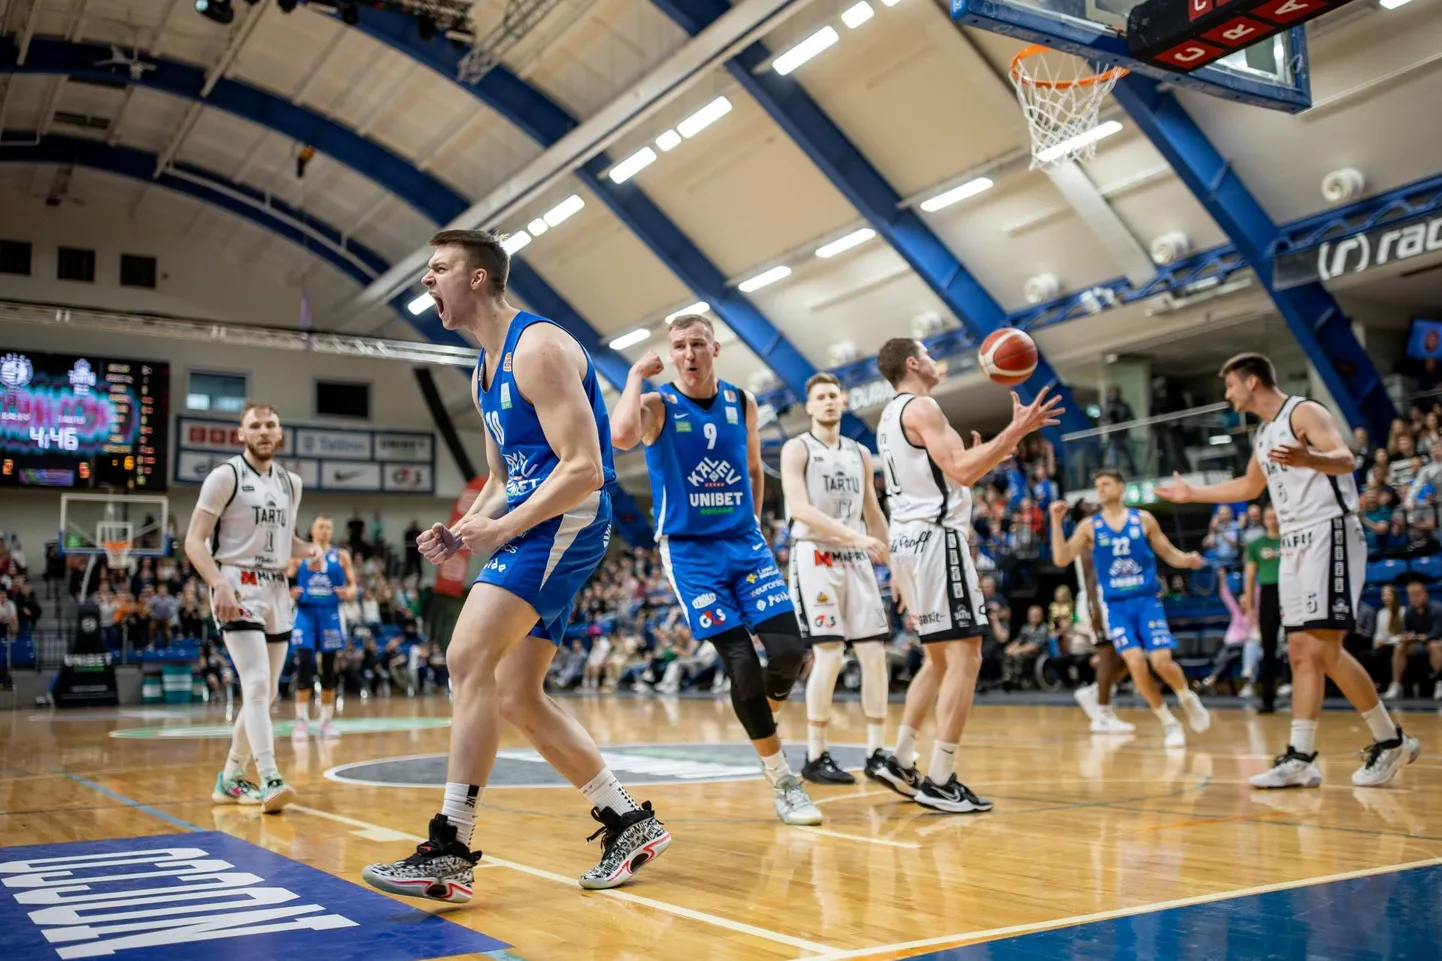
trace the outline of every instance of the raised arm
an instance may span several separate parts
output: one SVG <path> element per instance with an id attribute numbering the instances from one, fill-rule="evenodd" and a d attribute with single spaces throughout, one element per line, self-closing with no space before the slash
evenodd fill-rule
<path id="1" fill-rule="evenodd" d="M 1032 431 L 1059 423 L 1060 398 L 1047 399 L 1047 389 L 1043 388 L 1032 405 L 1022 405 L 1019 396 L 1013 391 L 1013 419 L 993 440 L 967 448 L 959 434 L 950 425 L 934 398 L 918 397 L 907 404 L 902 415 L 903 428 L 919 438 L 931 458 L 945 474 L 958 484 L 972 486 L 1013 452 L 1019 442 Z"/>
<path id="2" fill-rule="evenodd" d="M 1197 570 L 1204 566 L 1204 561 L 1200 554 L 1195 552 L 1184 552 L 1173 545 L 1163 531 L 1155 517 L 1149 511 L 1139 511 L 1148 541 L 1157 557 L 1172 568 Z"/>
<path id="3" fill-rule="evenodd" d="M 1173 503 L 1230 503 L 1255 500 L 1266 490 L 1266 478 L 1254 454 L 1249 461 L 1247 469 L 1243 476 L 1213 485 L 1193 486 L 1185 481 L 1179 472 L 1174 472 L 1172 483 L 1157 486 L 1154 491 L 1161 499 Z"/>
<path id="4" fill-rule="evenodd" d="M 1058 567 L 1064 567 L 1090 551 L 1094 534 L 1094 526 L 1089 519 L 1085 519 L 1077 525 L 1070 539 L 1065 538 L 1062 522 L 1069 507 L 1064 501 L 1056 500 L 1050 506 L 1049 511 L 1051 520 L 1050 531 L 1053 563 Z"/>
<path id="5" fill-rule="evenodd" d="M 665 412 L 662 396 L 654 392 L 644 393 L 646 380 L 662 372 L 664 365 L 658 354 L 649 350 L 630 370 L 623 390 L 610 415 L 612 446 L 628 451 L 638 443 L 652 444 L 664 426 Z"/>

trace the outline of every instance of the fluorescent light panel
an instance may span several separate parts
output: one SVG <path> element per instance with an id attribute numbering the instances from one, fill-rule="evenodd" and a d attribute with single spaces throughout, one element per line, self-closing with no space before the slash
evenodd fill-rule
<path id="1" fill-rule="evenodd" d="M 617 184 L 623 183 L 657 160 L 657 153 L 648 146 L 642 148 L 622 161 L 612 168 L 608 175 L 611 180 Z"/>
<path id="2" fill-rule="evenodd" d="M 990 178 L 980 177 L 937 195 L 922 202 L 920 206 L 923 211 L 934 212 L 990 189 L 994 184 Z"/>
<path id="3" fill-rule="evenodd" d="M 868 241 L 876 236 L 875 230 L 868 228 L 861 228 L 836 240 L 822 246 L 814 252 L 817 257 L 825 259 L 830 258 Z"/>
<path id="4" fill-rule="evenodd" d="M 642 328 L 630 332 L 614 339 L 608 345 L 611 349 L 619 351 L 644 342 L 651 336 L 648 329 Z"/>
<path id="5" fill-rule="evenodd" d="M 839 41 L 839 36 L 833 27 L 828 25 L 819 30 L 775 58 L 773 68 L 778 74 L 787 75 L 823 51 Z"/>
<path id="6" fill-rule="evenodd" d="M 502 247 L 509 254 L 514 254 L 531 242 L 532 238 L 526 231 L 522 230 L 509 235 L 502 240 Z"/>
<path id="7" fill-rule="evenodd" d="M 1382 8 L 1390 10 L 1395 9 L 1409 2 L 1409 0 L 1379 0 L 1379 4 Z"/>
<path id="8" fill-rule="evenodd" d="M 425 293 L 410 301 L 407 305 L 408 311 L 413 315 L 419 315 L 434 306 L 434 300 L 429 293 Z"/>
<path id="9" fill-rule="evenodd" d="M 1223 434 L 1218 434 L 1209 436 L 1209 444 L 1215 446 L 1222 446 L 1230 443 L 1234 440 L 1231 435 Z"/>
<path id="10" fill-rule="evenodd" d="M 788 277 L 792 272 L 790 267 L 782 265 L 770 269 L 743 281 L 738 284 L 738 289 L 743 292 L 752 292 Z"/>
<path id="11" fill-rule="evenodd" d="M 673 129 L 668 129 L 656 137 L 655 144 L 664 152 L 668 152 L 674 149 L 682 143 L 682 137 Z"/>
<path id="12" fill-rule="evenodd" d="M 688 139 L 693 137 L 731 111 L 733 105 L 725 96 L 719 96 L 711 101 L 696 112 L 679 123 L 676 128 L 680 135 Z"/>
<path id="13" fill-rule="evenodd" d="M 543 234 L 550 228 L 543 218 L 537 218 L 529 222 L 526 229 L 536 238 Z"/>
<path id="14" fill-rule="evenodd" d="M 579 196 L 572 194 L 543 215 L 545 222 L 551 227 L 556 227 L 579 211 L 584 207 L 584 201 Z"/>
<path id="15" fill-rule="evenodd" d="M 848 28 L 855 29 L 874 17 L 875 11 L 866 0 L 862 0 L 844 11 L 840 17 Z"/>
<path id="16" fill-rule="evenodd" d="M 1117 133 L 1122 129 L 1122 124 L 1114 120 L 1110 120 L 1067 140 L 1038 152 L 1035 157 L 1039 162 L 1046 163 L 1054 160 L 1072 151 Z"/>
<path id="17" fill-rule="evenodd" d="M 665 321 L 668 325 L 672 323 L 679 317 L 690 314 L 703 314 L 709 312 L 710 306 L 708 302 L 702 301 L 687 306 L 666 316 Z"/>

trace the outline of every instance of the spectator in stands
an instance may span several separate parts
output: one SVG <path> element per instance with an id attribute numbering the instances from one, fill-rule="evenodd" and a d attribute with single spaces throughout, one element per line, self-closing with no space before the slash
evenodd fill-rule
<path id="1" fill-rule="evenodd" d="M 1031 478 L 1030 491 L 1031 497 L 1042 516 L 1044 517 L 1050 503 L 1061 496 L 1056 482 L 1052 478 L 1046 463 L 1042 462 L 1036 462 L 1031 465 Z"/>
<path id="2" fill-rule="evenodd" d="M 149 637 L 151 646 L 169 646 L 173 629 L 179 609 L 178 599 L 170 594 L 170 588 L 167 583 L 161 582 L 156 585 L 147 605 L 147 611 L 149 622 Z"/>
<path id="3" fill-rule="evenodd" d="M 1241 662 L 1241 676 L 1243 683 L 1238 695 L 1247 699 L 1255 695 L 1254 683 L 1261 656 L 1260 631 L 1247 612 L 1255 609 L 1255 603 L 1243 605 L 1233 597 L 1228 576 L 1218 577 L 1218 594 L 1231 615 L 1223 646 L 1217 653 L 1212 672 L 1200 682 L 1199 689 L 1206 693 L 1215 693 L 1217 683 L 1224 677 L 1228 676 L 1237 663 Z"/>
<path id="4" fill-rule="evenodd" d="M 1401 514 L 1405 520 L 1405 539 L 1407 556 L 1424 556 L 1436 553 L 1439 545 L 1436 538 L 1439 512 L 1437 491 L 1429 484 L 1414 483 L 1408 495 L 1408 509 L 1394 512 L 1394 518 Z"/>
<path id="5" fill-rule="evenodd" d="M 1391 467 L 1391 456 L 1385 448 L 1378 448 L 1374 453 L 1372 466 L 1367 477 L 1367 485 L 1382 488 L 1392 488 L 1389 479 Z"/>
<path id="6" fill-rule="evenodd" d="M 12 536 L 8 552 L 10 562 L 18 574 L 28 574 L 28 568 L 27 557 L 22 547 L 21 542 L 18 536 Z"/>
<path id="7" fill-rule="evenodd" d="M 1046 622 L 1044 611 L 1040 605 L 1030 605 L 1027 611 L 1026 620 L 1018 632 L 1016 638 L 1005 646 L 1005 662 L 1003 672 L 1003 683 L 1008 687 L 1023 686 L 1031 676 L 1036 659 L 1050 646 L 1053 634 Z"/>
<path id="8" fill-rule="evenodd" d="M 43 613 L 43 609 L 33 591 L 26 576 L 17 576 L 11 590 L 11 595 L 18 614 L 18 636 L 25 637 L 30 634 Z"/>
<path id="9" fill-rule="evenodd" d="M 1261 504 L 1253 503 L 1248 505 L 1243 522 L 1240 540 L 1241 546 L 1244 551 L 1254 540 L 1265 535 L 1266 531 L 1263 521 L 1263 514 Z"/>
<path id="10" fill-rule="evenodd" d="M 205 618 L 199 598 L 195 582 L 193 580 L 184 584 L 181 590 L 178 608 L 178 621 L 181 637 L 188 639 L 199 639 L 205 635 Z"/>
<path id="11" fill-rule="evenodd" d="M 1384 699 L 1394 700 L 1402 696 L 1404 680 L 1410 654 L 1414 646 L 1422 645 L 1427 648 L 1434 677 L 1434 697 L 1442 700 L 1442 603 L 1431 600 L 1425 582 L 1415 578 L 1407 586 L 1408 605 L 1403 614 L 1403 631 L 1394 647 L 1391 684 L 1383 695 Z"/>
<path id="12" fill-rule="evenodd" d="M 1240 526 L 1234 517 L 1231 506 L 1227 504 L 1217 505 L 1210 522 L 1207 535 L 1203 539 L 1202 544 L 1205 556 L 1210 565 L 1224 572 L 1240 566 L 1241 550 L 1241 533 Z M 1201 583 L 1203 578 L 1193 578 L 1194 582 Z"/>
<path id="13" fill-rule="evenodd" d="M 379 549 L 384 543 L 384 524 L 380 509 L 373 510 L 373 517 L 370 526 L 370 544 Z"/>
<path id="14" fill-rule="evenodd" d="M 354 557 L 369 558 L 370 552 L 366 549 L 365 540 L 365 523 L 360 510 L 357 506 L 353 511 L 351 516 L 346 523 L 348 547 Z"/>
<path id="15" fill-rule="evenodd" d="M 1355 472 L 1358 476 L 1359 481 L 1364 480 L 1372 465 L 1373 459 L 1372 450 L 1370 446 L 1368 431 L 1365 427 L 1356 427 L 1353 432 L 1353 443 L 1352 448 L 1355 460 Z"/>
<path id="16" fill-rule="evenodd" d="M 15 604 L 7 594 L 0 592 L 0 642 L 5 641 L 9 638 L 18 636 L 20 628 L 18 612 Z M 4 659 L 0 659 L 1 664 Z"/>
<path id="17" fill-rule="evenodd" d="M 1374 560 L 1378 559 L 1392 547 L 1392 510 L 1382 505 L 1380 498 L 1380 489 L 1374 486 L 1369 486 L 1362 492 L 1360 518 L 1363 527 L 1369 559 Z"/>
<path id="18" fill-rule="evenodd" d="M 1265 535 L 1253 541 L 1247 550 L 1242 600 L 1242 606 L 1258 626 L 1261 649 L 1261 660 L 1258 679 L 1262 713 L 1274 713 L 1277 688 L 1277 650 L 1282 627 L 1279 588 L 1281 548 L 1279 517 L 1275 508 L 1268 506 L 1263 513 Z"/>
<path id="19" fill-rule="evenodd" d="M 1397 448 L 1390 452 L 1391 458 L 1388 474 L 1388 484 L 1401 492 L 1410 486 L 1420 470 L 1422 465 L 1418 458 L 1418 453 L 1414 439 L 1410 433 L 1403 433 L 1397 439 Z"/>
<path id="20" fill-rule="evenodd" d="M 417 538 L 421 535 L 421 530 L 418 520 L 413 518 L 403 535 L 403 552 L 404 562 L 402 572 L 402 576 L 414 575 L 419 577 L 421 573 L 421 557 L 417 542 Z"/>
<path id="21" fill-rule="evenodd" d="M 1416 448 L 1421 451 L 1428 451 L 1442 441 L 1442 422 L 1436 409 L 1432 409 L 1425 414 L 1423 427 L 1416 437 Z"/>
<path id="22" fill-rule="evenodd" d="M 1409 420 L 1399 417 L 1393 420 L 1390 426 L 1385 450 L 1390 454 L 1395 454 L 1398 450 L 1400 437 L 1411 432 Z"/>

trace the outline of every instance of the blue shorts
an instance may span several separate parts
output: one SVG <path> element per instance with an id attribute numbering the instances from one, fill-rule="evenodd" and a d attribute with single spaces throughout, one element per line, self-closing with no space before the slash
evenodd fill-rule
<path id="1" fill-rule="evenodd" d="M 716 635 L 737 626 L 753 627 L 780 614 L 795 615 L 787 582 L 779 570 L 774 556 L 760 533 L 741 539 L 718 540 L 663 537 L 659 543 L 660 552 L 673 587 L 686 613 L 693 636 L 699 641 Z"/>
<path id="2" fill-rule="evenodd" d="M 297 604 L 291 636 L 291 643 L 294 648 L 313 649 L 323 653 L 342 650 L 345 645 L 345 637 L 342 626 L 339 608 L 331 606 L 314 606 Z"/>
<path id="3" fill-rule="evenodd" d="M 535 609 L 539 616 L 530 636 L 546 638 L 558 646 L 562 643 L 575 598 L 604 558 L 609 543 L 612 512 L 610 495 L 598 490 L 571 511 L 545 521 L 503 546 L 482 569 L 475 582 L 494 585 L 514 594 Z"/>
<path id="4" fill-rule="evenodd" d="M 1134 597 L 1102 601 L 1110 638 L 1118 654 L 1132 647 L 1139 647 L 1148 652 L 1155 650 L 1175 648 L 1176 642 L 1171 632 L 1161 600 L 1151 594 Z"/>

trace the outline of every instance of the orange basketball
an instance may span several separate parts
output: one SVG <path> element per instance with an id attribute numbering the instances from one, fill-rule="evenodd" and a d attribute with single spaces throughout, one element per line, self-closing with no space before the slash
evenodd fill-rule
<path id="1" fill-rule="evenodd" d="M 1001 328 L 987 336 L 979 349 L 979 361 L 981 368 L 993 382 L 1012 387 L 1023 382 L 1035 371 L 1038 360 L 1038 352 L 1035 343 L 1027 333 L 1015 328 Z"/>

